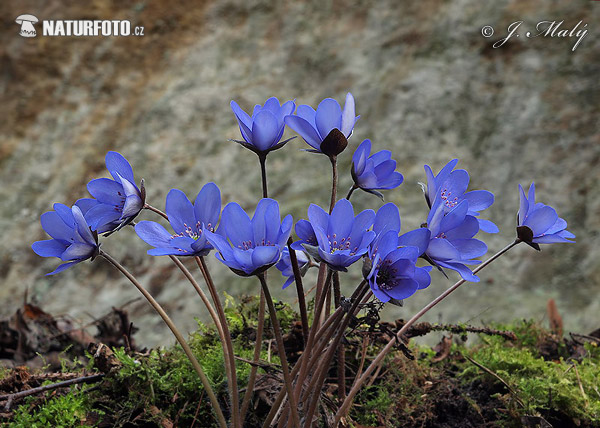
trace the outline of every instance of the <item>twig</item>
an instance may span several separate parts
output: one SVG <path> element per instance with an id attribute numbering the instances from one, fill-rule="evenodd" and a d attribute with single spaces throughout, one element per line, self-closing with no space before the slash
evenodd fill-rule
<path id="1" fill-rule="evenodd" d="M 581 394 L 584 400 L 585 406 L 586 408 L 589 407 L 589 402 L 586 394 L 583 388 L 583 387 L 579 373 L 576 365 L 574 363 L 573 365 Z"/>
<path id="2" fill-rule="evenodd" d="M 415 337 L 425 335 L 432 331 L 448 331 L 457 334 L 459 334 L 467 332 L 501 336 L 505 339 L 513 341 L 517 340 L 517 337 L 514 332 L 510 331 L 497 330 L 486 327 L 478 327 L 466 325 L 444 324 L 433 324 L 426 322 L 421 322 L 411 326 L 405 334 L 407 338 Z M 402 327 L 405 323 L 398 323 L 397 327 Z"/>
<path id="3" fill-rule="evenodd" d="M 11 394 L 4 395 L 0 396 L 0 401 L 8 400 L 4 408 L 6 411 L 10 410 L 13 401 L 17 399 L 59 388 L 76 384 L 96 382 L 102 379 L 106 375 L 101 373 L 101 374 L 90 375 L 67 380 L 53 384 L 45 385 Z"/>
<path id="4" fill-rule="evenodd" d="M 526 407 L 522 400 L 519 397 L 516 391 L 502 378 L 497 374 L 488 368 L 484 366 L 480 363 L 474 360 L 468 356 L 464 355 L 465 358 L 479 368 L 494 377 L 504 385 L 515 398 L 518 403 L 525 409 Z"/>

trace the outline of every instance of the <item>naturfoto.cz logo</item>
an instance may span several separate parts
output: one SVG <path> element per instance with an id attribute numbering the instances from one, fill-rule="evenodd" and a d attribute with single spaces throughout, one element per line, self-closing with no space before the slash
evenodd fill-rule
<path id="1" fill-rule="evenodd" d="M 42 29 L 42 35 L 54 37 L 59 36 L 91 37 L 130 36 L 144 36 L 144 26 L 132 26 L 130 21 L 126 20 L 45 20 L 41 21 Z M 36 29 L 33 25 L 39 22 L 38 18 L 30 14 L 24 14 L 17 17 L 15 22 L 21 26 L 19 34 L 24 37 L 36 37 L 37 33 Z"/>

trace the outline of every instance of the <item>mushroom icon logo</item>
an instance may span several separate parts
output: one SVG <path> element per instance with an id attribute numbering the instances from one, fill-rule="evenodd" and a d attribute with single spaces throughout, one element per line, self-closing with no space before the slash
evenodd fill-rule
<path id="1" fill-rule="evenodd" d="M 21 25 L 21 28 L 19 34 L 24 37 L 34 37 L 37 35 L 36 30 L 33 25 L 38 22 L 38 18 L 30 14 L 24 14 L 16 17 L 16 23 Z"/>

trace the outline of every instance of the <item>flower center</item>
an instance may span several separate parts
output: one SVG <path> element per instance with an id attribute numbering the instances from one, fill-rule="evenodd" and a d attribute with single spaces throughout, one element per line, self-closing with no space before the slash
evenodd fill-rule
<path id="1" fill-rule="evenodd" d="M 450 208 L 454 208 L 458 203 L 458 197 L 456 197 L 452 198 L 452 192 L 448 191 L 448 189 L 447 188 L 443 188 L 441 192 L 441 198 L 444 202 L 447 207 Z"/>
<path id="2" fill-rule="evenodd" d="M 379 268 L 376 280 L 376 282 L 380 289 L 388 291 L 394 288 L 396 285 L 395 277 L 397 273 L 397 269 L 391 267 L 391 260 L 385 260 L 379 264 Z"/>

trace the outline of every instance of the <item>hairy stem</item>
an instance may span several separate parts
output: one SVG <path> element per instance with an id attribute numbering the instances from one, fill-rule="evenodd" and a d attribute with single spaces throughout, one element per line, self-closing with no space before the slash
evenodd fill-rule
<path id="1" fill-rule="evenodd" d="M 146 209 L 147 209 L 161 216 L 168 221 L 169 220 L 167 214 L 160 210 L 146 203 L 145 203 L 143 208 Z"/>
<path id="2" fill-rule="evenodd" d="M 467 281 L 462 279 L 445 291 L 423 308 L 408 321 L 404 325 L 380 352 L 361 376 L 354 383 L 346 398 L 338 410 L 335 416 L 335 425 L 336 427 L 340 420 L 346 414 L 350 407 L 355 396 L 369 376 L 392 349 L 406 331 L 419 319 L 426 313 Z M 478 272 L 497 259 L 521 242 L 518 238 L 504 248 L 473 270 L 474 274 Z"/>
<path id="3" fill-rule="evenodd" d="M 337 183 L 338 179 L 337 162 L 337 156 L 330 156 L 330 159 L 332 167 L 332 182 L 331 199 L 329 213 L 331 214 L 332 211 L 335 205 L 337 196 Z"/>
<path id="4" fill-rule="evenodd" d="M 113 257 L 101 250 L 99 254 L 122 273 L 143 295 L 167 325 L 183 349 L 186 355 L 190 361 L 194 369 L 198 374 L 211 403 L 216 415 L 220 428 L 227 428 L 227 424 L 214 391 L 200 364 L 193 353 L 191 349 L 180 332 L 161 306 L 152 296 L 137 280 L 134 276 L 130 273 L 117 261 Z"/>

